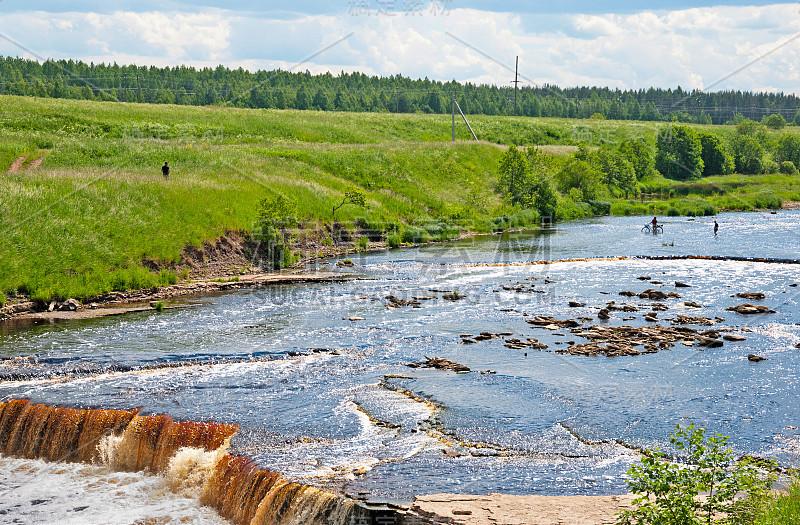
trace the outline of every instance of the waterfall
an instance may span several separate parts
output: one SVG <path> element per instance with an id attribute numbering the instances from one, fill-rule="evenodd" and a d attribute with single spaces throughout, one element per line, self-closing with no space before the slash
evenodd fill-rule
<path id="1" fill-rule="evenodd" d="M 249 458 L 227 454 L 230 440 L 238 430 L 238 425 L 194 421 L 176 422 L 166 415 L 139 415 L 139 410 L 77 409 L 34 404 L 23 398 L 0 403 L 0 451 L 6 455 L 53 461 L 95 463 L 117 471 L 148 471 L 165 477 L 174 491 L 198 497 L 203 504 L 213 507 L 224 517 L 238 525 L 329 525 L 373 522 L 374 512 L 345 497 L 327 491 L 286 480 L 280 474 L 259 468 Z"/>

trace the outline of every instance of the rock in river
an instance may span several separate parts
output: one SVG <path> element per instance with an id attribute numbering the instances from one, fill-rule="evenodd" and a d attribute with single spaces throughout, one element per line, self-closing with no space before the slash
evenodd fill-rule
<path id="1" fill-rule="evenodd" d="M 743 299 L 752 300 L 761 300 L 765 299 L 765 294 L 760 292 L 745 292 L 743 293 L 737 293 L 736 296 Z"/>
<path id="2" fill-rule="evenodd" d="M 723 346 L 723 341 L 719 339 L 710 337 L 706 337 L 698 336 L 697 339 L 699 346 L 711 348 L 715 348 Z"/>
<path id="3" fill-rule="evenodd" d="M 765 306 L 761 305 L 754 305 L 747 303 L 741 305 L 729 307 L 725 310 L 734 311 L 741 314 L 748 314 L 769 313 L 775 313 L 775 311 L 770 309 Z"/>
<path id="4" fill-rule="evenodd" d="M 431 358 L 426 356 L 426 360 L 418 363 L 411 363 L 406 366 L 414 368 L 434 368 L 444 370 L 450 370 L 459 373 L 466 373 L 471 371 L 469 368 L 456 362 L 443 358 L 435 357 Z"/>
<path id="5" fill-rule="evenodd" d="M 680 298 L 680 295 L 674 292 L 665 293 L 661 291 L 652 289 L 648 289 L 638 294 L 638 297 L 642 299 L 656 300 L 660 301 L 669 298 Z"/>
<path id="6" fill-rule="evenodd" d="M 573 319 L 559 320 L 553 317 L 549 316 L 540 316 L 536 315 L 533 319 L 526 320 L 527 323 L 539 326 L 547 326 L 554 325 L 558 327 L 568 328 L 572 328 L 580 326 L 580 323 L 579 323 Z"/>
<path id="7" fill-rule="evenodd" d="M 389 302 L 386 306 L 389 308 L 397 308 L 407 306 L 418 307 L 422 306 L 420 302 L 416 300 L 406 300 L 398 298 L 392 295 L 389 295 L 385 297 Z"/>
<path id="8" fill-rule="evenodd" d="M 724 340 L 732 342 L 739 342 L 744 341 L 747 339 L 745 337 L 737 334 L 727 334 L 723 336 Z"/>

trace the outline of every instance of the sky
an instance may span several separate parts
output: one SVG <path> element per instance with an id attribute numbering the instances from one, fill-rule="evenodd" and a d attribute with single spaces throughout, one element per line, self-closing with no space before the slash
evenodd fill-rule
<path id="1" fill-rule="evenodd" d="M 515 56 L 519 56 L 521 85 L 600 86 L 623 89 L 676 88 L 716 91 L 724 89 L 800 93 L 800 5 L 796 2 L 769 2 L 729 0 L 723 5 L 713 1 L 636 2 L 567 0 L 490 2 L 475 0 L 297 0 L 290 2 L 261 2 L 253 0 L 201 0 L 42 1 L 0 0 L 0 54 L 38 59 L 69 58 L 93 62 L 165 66 L 186 65 L 215 67 L 219 64 L 234 68 L 323 72 L 359 71 L 372 75 L 393 75 L 509 86 L 514 77 Z"/>

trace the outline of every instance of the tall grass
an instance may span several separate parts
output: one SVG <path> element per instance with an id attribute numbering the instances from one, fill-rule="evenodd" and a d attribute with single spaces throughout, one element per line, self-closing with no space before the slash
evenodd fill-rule
<path id="1" fill-rule="evenodd" d="M 752 525 L 784 525 L 800 523 L 800 480 L 795 479 L 787 493 L 777 496 L 773 501 L 767 502 L 760 511 L 757 512 Z"/>

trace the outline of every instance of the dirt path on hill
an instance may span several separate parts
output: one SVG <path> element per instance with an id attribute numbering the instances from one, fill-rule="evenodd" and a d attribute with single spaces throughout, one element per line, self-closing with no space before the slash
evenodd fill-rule
<path id="1" fill-rule="evenodd" d="M 12 163 L 8 169 L 6 173 L 14 173 L 20 171 L 24 163 L 27 158 L 27 154 L 16 158 Z"/>

